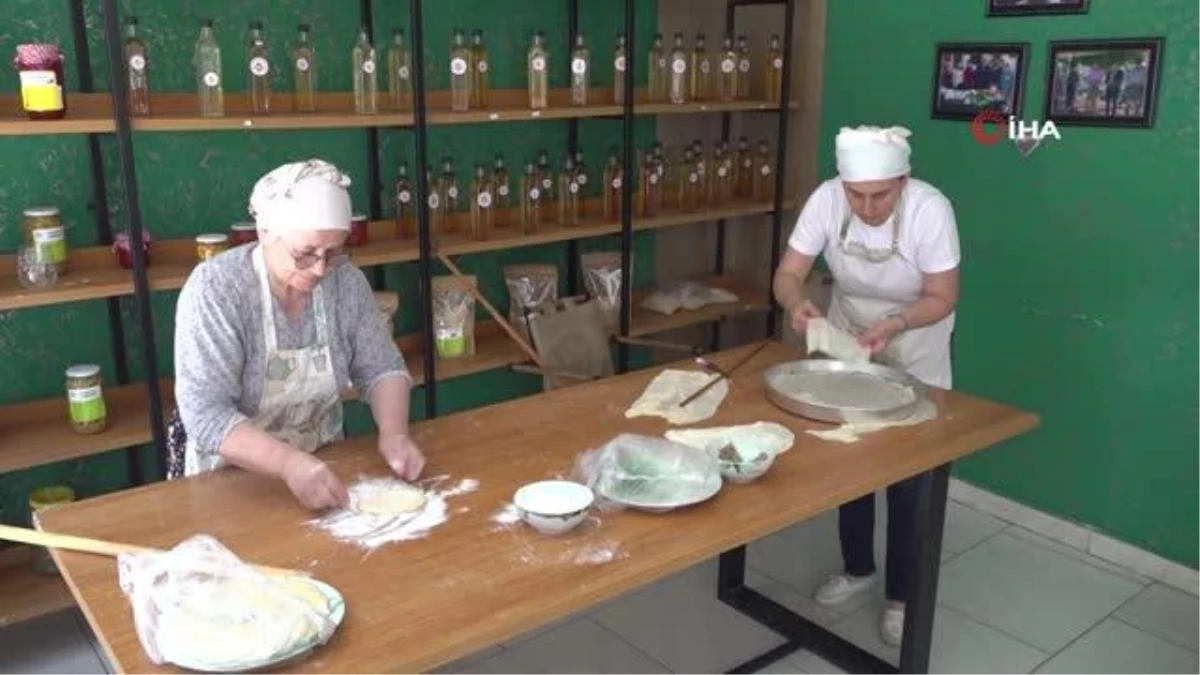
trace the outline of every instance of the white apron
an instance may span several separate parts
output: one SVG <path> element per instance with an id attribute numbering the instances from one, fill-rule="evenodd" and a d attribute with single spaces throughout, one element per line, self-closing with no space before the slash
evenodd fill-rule
<path id="1" fill-rule="evenodd" d="M 922 295 L 923 276 L 914 261 L 906 259 L 899 245 L 900 238 L 912 235 L 904 229 L 903 218 L 904 208 L 903 197 L 898 201 L 893 217 L 894 234 L 890 251 L 872 250 L 872 259 L 867 259 L 863 250 L 848 235 L 853 214 L 849 207 L 833 245 L 826 249 L 826 260 L 834 279 L 828 318 L 832 324 L 855 335 L 863 333 L 876 321 L 909 305 Z M 948 389 L 952 386 L 950 346 L 955 316 L 953 312 L 934 324 L 899 332 L 876 359 L 906 372 L 928 385 Z"/>
<path id="2" fill-rule="evenodd" d="M 339 386 L 335 377 L 328 335 L 328 324 L 322 288 L 318 286 L 311 295 L 317 342 L 309 347 L 292 350 L 281 350 L 278 345 L 272 298 L 261 246 L 255 248 L 252 258 L 260 286 L 267 364 L 261 399 L 257 414 L 250 419 L 251 423 L 279 440 L 286 442 L 304 452 L 312 452 L 324 445 L 342 439 L 343 412 Z M 190 438 L 186 447 L 185 475 L 191 475 L 219 468 L 228 462 L 217 453 L 203 454 L 197 452 Z"/>

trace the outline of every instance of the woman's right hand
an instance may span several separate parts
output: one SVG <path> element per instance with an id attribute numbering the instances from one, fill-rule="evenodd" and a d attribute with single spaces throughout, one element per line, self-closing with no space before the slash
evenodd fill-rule
<path id="1" fill-rule="evenodd" d="M 282 478 L 298 501 L 307 508 L 313 510 L 321 510 L 333 507 L 343 507 L 348 505 L 349 499 L 348 491 L 339 479 L 325 463 L 311 454 L 296 450 L 286 461 L 282 474 Z"/>
<path id="2" fill-rule="evenodd" d="M 798 334 L 802 336 L 806 333 L 807 324 L 810 319 L 823 317 L 820 310 L 808 300 L 802 300 L 799 305 L 791 308 L 790 311 L 792 329 Z"/>

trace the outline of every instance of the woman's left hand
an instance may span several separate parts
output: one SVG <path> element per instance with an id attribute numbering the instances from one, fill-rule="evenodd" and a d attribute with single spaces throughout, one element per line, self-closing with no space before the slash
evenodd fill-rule
<path id="1" fill-rule="evenodd" d="M 872 355 L 878 354 L 884 350 L 895 336 L 904 328 L 903 321 L 895 317 L 886 317 L 877 321 L 859 336 L 859 343 L 869 348 Z"/>
<path id="2" fill-rule="evenodd" d="M 425 465 L 425 458 L 411 437 L 406 433 L 397 433 L 395 434 L 380 434 L 378 441 L 379 451 L 390 467 L 397 475 L 408 481 L 412 481 L 418 478 Z"/>

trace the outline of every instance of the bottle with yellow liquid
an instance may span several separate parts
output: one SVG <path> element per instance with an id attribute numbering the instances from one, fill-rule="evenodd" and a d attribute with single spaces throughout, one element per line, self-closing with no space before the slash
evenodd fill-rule
<path id="1" fill-rule="evenodd" d="M 728 33 L 723 37 L 721 54 L 719 60 L 719 73 L 717 77 L 717 97 L 722 102 L 730 102 L 736 99 L 737 95 L 738 75 L 738 56 L 735 50 L 732 37 Z"/>
<path id="2" fill-rule="evenodd" d="M 613 96 L 615 105 L 624 105 L 624 92 L 626 72 L 626 65 L 627 61 L 626 56 L 627 51 L 626 38 L 624 33 L 618 33 L 617 46 L 614 53 L 614 73 Z"/>
<path id="3" fill-rule="evenodd" d="M 668 184 L 667 178 L 671 168 L 669 161 L 665 153 L 662 142 L 656 142 L 653 148 L 652 161 L 654 165 L 657 178 L 657 188 L 655 207 L 655 211 L 659 213 L 664 212 L 666 205 L 666 188 Z"/>
<path id="4" fill-rule="evenodd" d="M 648 97 L 650 101 L 657 102 L 665 101 L 667 97 L 667 90 L 668 80 L 667 76 L 668 68 L 668 57 L 663 44 L 662 34 L 655 34 L 653 42 L 648 54 L 647 64 L 649 71 Z"/>
<path id="5" fill-rule="evenodd" d="M 264 115 L 269 113 L 272 89 L 272 68 L 270 62 L 269 48 L 266 42 L 262 21 L 254 21 L 249 24 L 247 36 L 247 61 L 250 73 L 250 84 L 252 108 L 255 114 Z"/>
<path id="6" fill-rule="evenodd" d="M 477 164 L 471 190 L 471 235 L 473 239 L 481 241 L 489 239 L 493 230 L 493 215 L 495 210 L 494 189 L 486 168 L 483 164 Z"/>
<path id="7" fill-rule="evenodd" d="M 586 44 L 584 36 L 580 33 L 576 38 L 571 54 L 571 76 L 570 97 L 572 106 L 587 106 L 589 101 L 590 73 L 591 68 L 590 51 Z"/>
<path id="8" fill-rule="evenodd" d="M 527 71 L 530 102 L 530 108 L 534 110 L 546 109 L 548 105 L 548 91 L 549 55 L 545 45 L 545 39 L 542 31 L 535 31 L 527 55 Z"/>
<path id="9" fill-rule="evenodd" d="M 407 162 L 401 161 L 398 170 L 398 175 L 395 187 L 395 194 L 396 234 L 397 238 L 403 240 L 412 238 L 414 234 L 414 202 L 413 198 L 414 192 L 412 183 L 408 176 Z"/>
<path id="10" fill-rule="evenodd" d="M 483 39 L 483 31 L 478 29 L 473 32 L 471 45 L 473 81 L 471 107 L 476 108 L 487 108 L 490 103 L 490 65 L 488 52 Z"/>
<path id="11" fill-rule="evenodd" d="M 712 173 L 709 167 L 710 162 L 706 155 L 704 147 L 701 141 L 697 139 L 692 146 L 694 170 L 697 176 L 697 206 L 709 205 L 711 197 L 710 186 Z"/>
<path id="12" fill-rule="evenodd" d="M 405 44 L 404 31 L 395 28 L 388 54 L 389 84 L 389 99 L 392 110 L 397 111 L 403 111 L 410 110 L 412 106 L 412 90 L 411 55 Z"/>
<path id="13" fill-rule="evenodd" d="M 737 84 L 737 98 L 740 100 L 746 100 L 750 98 L 750 83 L 751 67 L 752 67 L 747 37 L 743 34 L 738 36 L 737 43 L 737 63 L 738 67 Z"/>
<path id="14" fill-rule="evenodd" d="M 695 46 L 692 52 L 689 70 L 690 74 L 690 99 L 694 101 L 705 101 L 709 99 L 711 88 L 712 64 L 706 49 L 706 42 L 704 34 L 697 34 Z"/>
<path id="15" fill-rule="evenodd" d="M 683 163 L 678 166 L 677 175 L 679 209 L 686 213 L 696 212 L 699 204 L 700 177 L 697 169 L 693 150 L 689 147 L 684 154 Z"/>
<path id="16" fill-rule="evenodd" d="M 691 78 L 689 74 L 690 57 L 685 48 L 683 32 L 676 32 L 674 36 L 674 43 L 670 55 L 668 81 L 669 101 L 674 104 L 682 104 L 687 103 L 691 82 Z"/>
<path id="17" fill-rule="evenodd" d="M 713 163 L 716 168 L 716 176 L 714 185 L 712 190 L 714 203 L 720 205 L 728 203 L 733 196 L 734 174 L 734 165 L 728 143 L 722 140 L 714 154 Z"/>
<path id="18" fill-rule="evenodd" d="M 620 162 L 615 149 L 610 152 L 603 176 L 603 189 L 602 212 L 603 219 L 607 222 L 612 222 L 618 219 L 621 214 L 623 182 L 623 168 Z"/>
<path id="19" fill-rule="evenodd" d="M 455 28 L 449 54 L 451 101 L 451 111 L 456 112 L 469 112 L 471 105 L 473 80 L 471 71 L 472 51 L 467 44 L 463 31 Z"/>
<path id="20" fill-rule="evenodd" d="M 445 201 L 444 208 L 447 218 L 453 217 L 453 213 L 461 209 L 459 201 L 460 196 L 457 175 L 454 169 L 452 159 L 447 155 L 443 157 L 443 164 L 441 178 L 444 189 Z"/>
<path id="21" fill-rule="evenodd" d="M 659 166 L 655 159 L 653 154 L 648 154 L 642 166 L 639 182 L 639 209 L 644 217 L 655 217 L 660 211 L 659 205 L 662 197 L 662 189 Z"/>
<path id="22" fill-rule="evenodd" d="M 317 88 L 316 61 L 315 48 L 310 37 L 310 26 L 306 24 L 298 24 L 298 37 L 291 54 L 294 68 L 295 106 L 297 112 L 310 113 L 316 111 L 315 92 Z"/>
<path id="23" fill-rule="evenodd" d="M 352 50 L 352 64 L 355 113 L 365 115 L 372 115 L 377 113 L 376 51 L 365 28 L 359 30 L 358 39 Z"/>
<path id="24" fill-rule="evenodd" d="M 769 200 L 773 195 L 775 185 L 773 160 L 768 143 L 764 140 L 760 140 L 757 146 L 757 151 L 754 158 L 754 172 L 753 199 L 759 202 Z"/>
<path id="25" fill-rule="evenodd" d="M 512 208 L 510 194 L 510 175 L 502 154 L 498 153 L 495 156 L 492 177 L 493 185 L 495 193 L 495 209 L 505 211 Z"/>
<path id="26" fill-rule="evenodd" d="M 540 199 L 543 204 L 548 204 L 552 202 L 554 198 L 554 190 L 555 176 L 554 171 L 551 166 L 547 150 L 541 150 L 538 157 L 537 170 L 541 194 Z"/>
<path id="27" fill-rule="evenodd" d="M 129 15 L 125 21 L 122 43 L 124 70 L 128 88 L 127 99 L 131 116 L 145 117 L 150 115 L 150 98 L 148 74 L 148 48 L 144 39 L 138 35 L 138 17 Z"/>
<path id="28" fill-rule="evenodd" d="M 574 158 L 569 155 L 565 158 L 563 168 L 558 177 L 558 223 L 564 227 L 573 227 L 579 224 L 579 193 L 580 187 L 577 181 L 576 168 Z"/>
<path id="29" fill-rule="evenodd" d="M 437 241 L 445 235 L 446 220 L 445 213 L 445 187 L 441 176 L 433 178 L 428 171 L 426 176 L 429 192 L 427 199 L 427 205 L 429 210 L 430 230 L 433 240 Z"/>
<path id="30" fill-rule="evenodd" d="M 764 78 L 766 99 L 770 102 L 776 103 L 780 101 L 782 88 L 783 56 L 780 41 L 780 37 L 776 34 L 772 34 L 764 62 Z"/>
<path id="31" fill-rule="evenodd" d="M 542 195 L 541 185 L 542 181 L 540 173 L 533 164 L 527 164 L 521 180 L 521 225 L 523 234 L 532 234 L 537 232 L 541 229 Z"/>
<path id="32" fill-rule="evenodd" d="M 740 198 L 748 198 L 752 196 L 753 176 L 753 167 L 754 161 L 748 141 L 744 136 L 739 138 L 738 145 L 733 159 L 734 171 L 734 194 Z"/>

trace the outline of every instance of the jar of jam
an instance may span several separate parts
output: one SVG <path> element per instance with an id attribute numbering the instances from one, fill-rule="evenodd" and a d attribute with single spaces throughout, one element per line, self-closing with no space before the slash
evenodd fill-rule
<path id="1" fill-rule="evenodd" d="M 66 370 L 66 386 L 68 397 L 69 420 L 74 432 L 81 434 L 94 434 L 102 432 L 107 428 L 107 414 L 102 385 L 102 378 L 100 366 L 92 364 L 80 364 L 72 366 Z"/>
<path id="2" fill-rule="evenodd" d="M 351 223 L 350 233 L 346 241 L 346 245 L 351 246 L 359 246 L 367 243 L 368 239 L 368 217 L 362 214 L 354 214 Z"/>
<path id="3" fill-rule="evenodd" d="M 133 270 L 132 255 L 130 244 L 130 237 L 128 231 L 122 231 L 117 234 L 112 245 L 112 250 L 116 253 L 120 267 L 129 270 Z M 151 237 L 148 231 L 143 230 L 142 234 L 143 244 L 143 257 L 145 266 L 149 267 L 150 263 L 150 251 Z"/>
<path id="4" fill-rule="evenodd" d="M 66 113 L 66 103 L 64 69 L 64 60 L 57 45 L 36 43 L 18 45 L 12 62 L 19 75 L 22 108 L 27 117 L 32 120 L 53 120 L 62 119 Z"/>
<path id="5" fill-rule="evenodd" d="M 196 237 L 197 247 L 197 258 L 199 262 L 204 262 L 227 250 L 229 246 L 228 241 L 228 236 L 224 234 L 217 233 L 213 234 L 203 234 Z"/>
<path id="6" fill-rule="evenodd" d="M 236 246 L 257 241 L 257 227 L 255 223 L 248 223 L 244 222 L 231 225 L 230 230 L 229 239 L 232 246 Z"/>
<path id="7" fill-rule="evenodd" d="M 65 232 L 58 207 L 31 207 L 24 211 L 22 224 L 25 244 L 31 248 L 36 262 L 54 267 L 58 275 L 65 274 L 68 254 Z"/>

